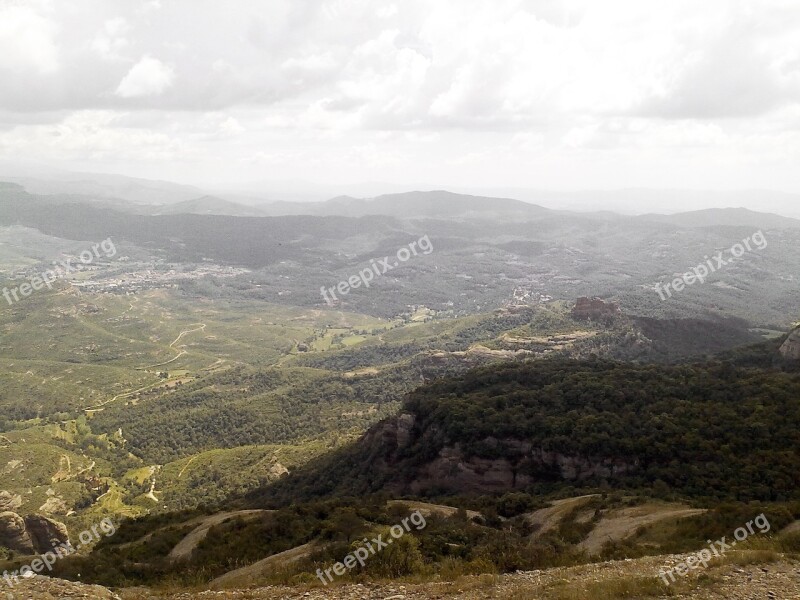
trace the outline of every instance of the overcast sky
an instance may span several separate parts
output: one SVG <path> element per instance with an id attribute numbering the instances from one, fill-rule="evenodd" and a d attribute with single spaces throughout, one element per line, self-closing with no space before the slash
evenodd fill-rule
<path id="1" fill-rule="evenodd" d="M 800 193 L 800 3 L 796 0 L 396 0 L 125 0 L 0 0 L 0 159 L 33 161 L 69 169 L 110 172 L 204 184 L 288 180 L 342 184 L 371 181 L 417 184 L 572 189 L 638 187 L 712 189 L 764 188 Z"/>

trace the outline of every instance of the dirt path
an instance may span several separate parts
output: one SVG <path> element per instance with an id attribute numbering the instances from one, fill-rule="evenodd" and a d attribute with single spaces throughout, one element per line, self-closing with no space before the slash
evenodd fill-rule
<path id="1" fill-rule="evenodd" d="M 579 548 L 586 550 L 590 555 L 599 553 L 605 543 L 623 540 L 635 534 L 638 528 L 668 519 L 677 520 L 705 513 L 706 509 L 693 509 L 685 506 L 673 505 L 645 504 L 645 505 L 629 508 L 611 510 L 604 513 L 602 518 L 586 538 L 579 544 Z"/>
<path id="2" fill-rule="evenodd" d="M 179 542 L 168 555 L 168 559 L 172 561 L 179 561 L 189 558 L 199 544 L 207 535 L 211 528 L 222 523 L 231 518 L 273 512 L 264 510 L 243 510 L 216 514 L 203 519 L 198 526 Z"/>
<path id="3" fill-rule="evenodd" d="M 101 411 L 106 406 L 114 402 L 118 399 L 127 397 L 161 384 L 161 382 L 158 382 L 146 385 L 138 389 L 116 395 L 116 396 L 99 404 L 84 408 L 82 410 L 88 413 Z"/>
<path id="4" fill-rule="evenodd" d="M 541 535 L 555 528 L 569 512 L 586 504 L 593 499 L 599 496 L 594 494 L 553 501 L 550 507 L 537 510 L 529 514 L 527 517 L 528 522 L 536 528 L 534 535 Z"/>
<path id="5" fill-rule="evenodd" d="M 387 501 L 387 506 L 401 505 L 407 507 L 412 511 L 419 511 L 425 517 L 435 514 L 445 517 L 450 517 L 458 512 L 458 508 L 450 506 L 433 504 L 424 502 L 399 500 Z M 480 512 L 472 510 L 467 510 L 466 514 L 469 519 L 482 516 Z"/>
<path id="6" fill-rule="evenodd" d="M 182 331 L 173 342 L 169 344 L 168 348 L 175 350 L 174 346 L 181 340 L 183 336 L 187 334 L 205 330 L 207 325 L 204 323 L 196 323 L 199 327 L 194 329 Z M 144 370 L 169 364 L 176 360 L 187 353 L 185 350 L 180 350 L 178 355 L 169 360 L 164 362 L 137 368 L 137 370 Z"/>
<path id="7" fill-rule="evenodd" d="M 255 563 L 227 573 L 211 581 L 209 587 L 215 590 L 247 586 L 261 578 L 272 569 L 287 565 L 309 556 L 315 547 L 314 543 L 308 543 L 278 554 L 273 555 Z"/>
<path id="8" fill-rule="evenodd" d="M 149 492 L 144 496 L 146 497 L 159 504 L 159 500 L 155 495 L 156 478 L 154 476 L 151 481 L 151 486 Z"/>
<path id="9" fill-rule="evenodd" d="M 785 535 L 786 534 L 791 534 L 800 533 L 800 520 L 793 522 L 783 529 L 780 533 Z"/>

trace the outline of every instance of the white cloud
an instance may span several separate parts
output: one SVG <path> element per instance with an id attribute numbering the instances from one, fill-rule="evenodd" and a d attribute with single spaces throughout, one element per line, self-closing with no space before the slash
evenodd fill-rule
<path id="1" fill-rule="evenodd" d="M 56 71 L 59 65 L 58 50 L 55 41 L 56 26 L 54 22 L 43 16 L 32 7 L 6 3 L 0 4 L 0 71 L 10 71 L 18 73 L 25 73 L 31 69 L 38 74 L 48 74 Z"/>
<path id="2" fill-rule="evenodd" d="M 139 13 L 146 13 L 155 11 L 159 11 L 162 7 L 161 0 L 147 0 L 139 9 Z"/>
<path id="3" fill-rule="evenodd" d="M 129 46 L 129 41 L 125 36 L 130 27 L 127 21 L 123 18 L 117 17 L 106 21 L 101 32 L 94 38 L 90 45 L 92 49 L 102 58 L 108 60 L 116 60 L 122 58 L 121 52 Z"/>
<path id="4" fill-rule="evenodd" d="M 115 93 L 119 96 L 125 98 L 132 98 L 146 96 L 160 95 L 172 85 L 174 77 L 174 72 L 173 68 L 150 56 L 145 56 L 135 65 L 121 81 Z"/>
<path id="5" fill-rule="evenodd" d="M 688 185 L 717 186 L 728 181 L 800 190 L 794 171 L 800 156 L 800 5 L 794 0 L 604 0 L 272 0 L 235 0 L 230 7 L 211 2 L 99 0 L 0 2 L 0 143 L 35 157 L 60 150 L 76 158 L 84 151 L 87 163 L 109 159 L 102 140 L 132 141 L 141 157 L 170 145 L 178 134 L 187 155 L 205 157 L 203 164 L 185 171 L 227 177 L 229 168 L 239 168 L 236 178 L 261 177 L 250 157 L 281 158 L 286 177 L 330 179 L 404 179 L 430 183 L 506 181 L 540 187 L 575 184 L 606 187 L 671 183 L 679 172 Z M 94 138 L 82 123 L 96 123 L 97 115 L 115 115 Z M 55 121 L 68 125 L 48 134 L 36 126 Z M 471 166 L 478 156 L 482 169 Z"/>
<path id="6" fill-rule="evenodd" d="M 18 127 L 0 136 L 0 157 L 15 158 L 30 152 L 40 160 L 51 159 L 68 161 L 85 160 L 88 156 L 94 160 L 167 161 L 193 154 L 181 141 L 163 132 L 144 128 L 127 127 L 124 123 L 125 114 L 112 111 L 79 111 L 68 116 L 57 123 Z"/>

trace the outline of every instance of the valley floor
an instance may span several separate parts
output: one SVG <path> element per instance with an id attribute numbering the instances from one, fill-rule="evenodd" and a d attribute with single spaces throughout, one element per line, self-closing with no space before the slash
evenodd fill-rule
<path id="1" fill-rule="evenodd" d="M 639 599 L 681 598 L 688 600 L 779 600 L 800 599 L 800 562 L 785 558 L 761 564 L 738 565 L 736 560 L 691 573 L 668 588 L 660 581 L 659 572 L 684 561 L 690 555 L 669 555 L 607 562 L 581 566 L 520 573 L 497 577 L 487 576 L 464 577 L 455 582 L 415 584 L 387 583 L 346 584 L 328 589 L 274 586 L 244 590 L 214 591 L 186 591 L 162 593 L 144 589 L 129 589 L 118 591 L 120 600 L 201 600 L 205 599 L 236 600 L 392 600 L 453 599 L 476 600 L 493 599 L 516 600 L 566 600 L 634 598 Z M 35 600 L 66 597 L 75 598 L 114 598 L 100 589 L 37 577 L 20 584 L 16 591 L 18 596 Z"/>

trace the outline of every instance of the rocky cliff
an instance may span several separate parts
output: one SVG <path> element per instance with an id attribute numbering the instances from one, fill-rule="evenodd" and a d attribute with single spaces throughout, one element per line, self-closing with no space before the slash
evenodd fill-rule
<path id="1" fill-rule="evenodd" d="M 361 444 L 375 452 L 370 461 L 372 469 L 389 474 L 386 487 L 396 493 L 410 493 L 417 494 L 435 491 L 444 491 L 462 493 L 492 493 L 524 488 L 538 482 L 556 479 L 579 481 L 592 477 L 611 477 L 635 470 L 638 466 L 637 461 L 610 460 L 568 455 L 538 448 L 524 440 L 485 438 L 480 441 L 483 447 L 496 449 L 499 457 L 491 459 L 468 455 L 458 444 L 443 446 L 435 456 L 421 464 L 414 460 L 413 467 L 406 459 L 412 452 L 410 445 L 425 441 L 419 438 L 437 438 L 441 434 L 435 429 L 416 431 L 416 417 L 411 414 L 405 413 L 381 423 L 368 432 Z"/>
<path id="2" fill-rule="evenodd" d="M 40 515 L 30 515 L 23 517 L 13 512 L 8 511 L 0 513 L 0 546 L 22 554 L 39 554 L 49 551 L 55 546 L 68 541 L 68 532 L 66 526 L 61 523 Z"/>
<path id="3" fill-rule="evenodd" d="M 792 360 L 800 360 L 800 328 L 796 328 L 789 336 L 785 343 L 781 346 L 780 351 L 785 358 Z"/>
<path id="4" fill-rule="evenodd" d="M 412 493 L 424 493 L 428 491 L 443 490 L 456 492 L 489 493 L 521 489 L 544 480 L 561 479 L 572 481 L 581 481 L 591 477 L 610 477 L 634 470 L 638 464 L 615 460 L 594 460 L 586 457 L 572 456 L 533 447 L 529 443 L 511 439 L 499 440 L 488 438 L 481 441 L 486 446 L 513 448 L 513 458 L 487 459 L 473 456 L 468 458 L 458 445 L 443 448 L 434 460 L 420 468 L 409 488 Z"/>
<path id="5" fill-rule="evenodd" d="M 800 488 L 797 464 L 782 466 L 783 457 L 797 457 L 790 439 L 800 417 L 785 410 L 783 397 L 798 397 L 800 382 L 789 373 L 771 369 L 760 370 L 739 368 L 728 362 L 685 365 L 636 365 L 600 360 L 580 361 L 553 359 L 488 366 L 421 386 L 406 396 L 403 413 L 374 425 L 360 440 L 314 462 L 253 495 L 254 506 L 310 498 L 386 492 L 397 496 L 500 493 L 545 485 L 560 489 L 579 485 L 634 487 L 661 482 L 690 495 L 722 490 L 731 497 L 756 497 L 755 487 L 737 479 L 734 474 L 754 466 L 752 453 L 740 448 L 733 452 L 725 450 L 745 434 L 760 451 L 771 457 L 761 476 L 772 486 L 791 496 Z M 786 416 L 771 423 L 766 429 L 758 412 L 767 409 Z M 766 360 L 771 363 L 778 346 L 765 346 Z M 690 432 L 705 428 L 711 437 L 705 441 Z M 711 462 L 719 472 L 713 477 L 704 473 Z M 742 398 L 735 405 L 727 399 Z"/>

